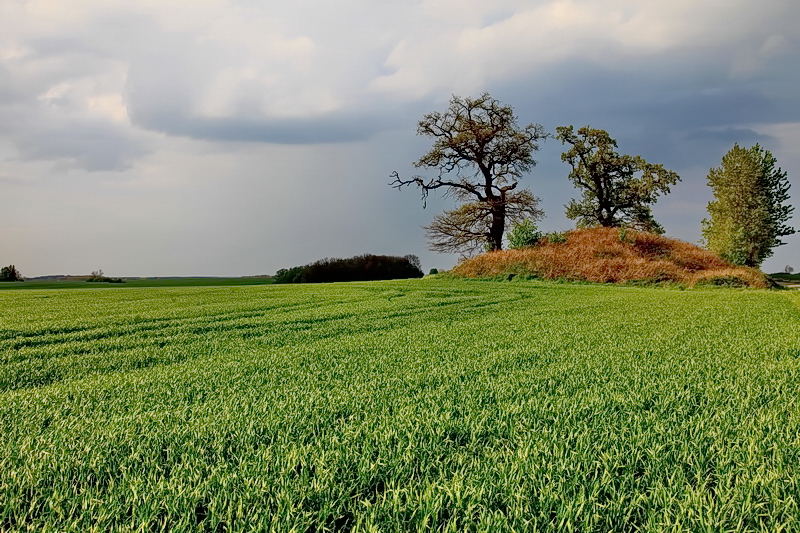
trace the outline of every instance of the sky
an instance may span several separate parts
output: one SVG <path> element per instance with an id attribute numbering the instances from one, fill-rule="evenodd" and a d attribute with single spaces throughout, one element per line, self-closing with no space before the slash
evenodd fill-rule
<path id="1" fill-rule="evenodd" d="M 459 257 L 428 252 L 423 227 L 453 201 L 433 194 L 424 207 L 418 190 L 389 187 L 393 170 L 405 178 L 419 172 L 412 166 L 431 146 L 431 140 L 416 135 L 416 124 L 425 113 L 445 110 L 452 95 L 475 97 L 484 92 L 514 108 L 520 124 L 539 123 L 552 133 L 561 124 L 605 129 L 618 143 L 619 150 L 676 171 L 683 179 L 652 208 L 669 236 L 698 243 L 707 203 L 714 198 L 705 178 L 732 146 L 760 144 L 772 152 L 792 183 L 792 201 L 798 208 L 792 223 L 800 230 L 800 4 L 795 0 L 604 0 L 432 0 L 393 2 L 359 0 L 274 2 L 259 0 L 2 0 L 0 12 L 0 264 L 14 264 L 23 275 L 84 274 L 100 269 L 112 276 L 233 276 L 266 274 L 323 258 L 362 254 L 419 255 L 424 270 L 452 268 Z M 535 155 L 538 165 L 520 181 L 540 198 L 546 216 L 538 225 L 547 232 L 575 227 L 564 215 L 564 205 L 580 193 L 568 182 L 569 165 L 560 162 L 561 142 L 550 138 Z M 774 273 L 789 265 L 800 271 L 800 235 L 793 235 L 762 267 Z"/>

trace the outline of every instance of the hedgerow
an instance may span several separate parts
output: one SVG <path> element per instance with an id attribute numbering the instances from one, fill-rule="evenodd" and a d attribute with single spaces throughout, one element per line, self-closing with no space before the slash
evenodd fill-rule
<path id="1" fill-rule="evenodd" d="M 344 259 L 326 258 L 304 266 L 279 270 L 274 277 L 275 283 L 311 283 L 384 280 L 415 278 L 423 277 L 420 262 L 417 256 L 409 255 L 403 257 L 367 254 Z"/>

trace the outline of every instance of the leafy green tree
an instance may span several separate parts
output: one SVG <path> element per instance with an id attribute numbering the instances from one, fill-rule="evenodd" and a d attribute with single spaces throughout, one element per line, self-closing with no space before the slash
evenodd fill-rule
<path id="1" fill-rule="evenodd" d="M 413 165 L 418 168 L 433 170 L 437 174 L 430 178 L 415 176 L 408 180 L 401 179 L 396 171 L 391 174 L 394 180 L 390 185 L 399 189 L 410 184 L 421 188 L 424 203 L 430 191 L 441 189 L 464 204 L 460 207 L 436 218 L 428 229 L 430 249 L 442 252 L 467 252 L 476 248 L 501 249 L 509 209 L 525 200 L 531 210 L 537 210 L 534 197 L 529 191 L 517 190 L 519 179 L 536 164 L 531 154 L 539 149 L 539 142 L 549 136 L 541 125 L 535 124 L 519 127 L 511 106 L 503 106 L 486 92 L 476 99 L 453 96 L 447 111 L 427 113 L 418 124 L 417 133 L 434 139 L 433 147 Z"/>
<path id="2" fill-rule="evenodd" d="M 656 202 L 658 195 L 669 193 L 670 187 L 681 179 L 675 172 L 664 169 L 662 165 L 650 164 L 639 156 L 621 155 L 616 152 L 617 142 L 604 130 L 582 127 L 576 133 L 571 126 L 557 127 L 556 137 L 572 147 L 562 154 L 561 159 L 572 167 L 569 178 L 577 188 L 582 189 L 583 195 L 580 201 L 573 199 L 565 206 L 567 217 L 577 221 L 578 227 L 599 226 L 629 226 L 642 230 L 663 234 L 663 229 L 652 217 L 650 205 Z"/>
<path id="3" fill-rule="evenodd" d="M 747 150 L 736 144 L 723 158 L 721 167 L 711 169 L 707 178 L 708 184 L 712 187 L 715 199 L 707 205 L 710 218 L 702 220 L 702 233 L 707 247 L 734 264 L 757 267 L 768 257 L 772 255 L 772 248 L 785 244 L 780 237 L 795 233 L 795 229 L 786 224 L 794 209 L 786 203 L 790 197 L 788 193 L 790 186 L 786 172 L 775 166 L 777 161 L 771 153 L 757 144 Z"/>
<path id="4" fill-rule="evenodd" d="M 519 249 L 527 247 L 536 246 L 541 239 L 543 235 L 533 220 L 529 219 L 525 219 L 513 225 L 511 230 L 508 232 L 507 237 L 509 243 L 509 247 L 513 249 Z"/>

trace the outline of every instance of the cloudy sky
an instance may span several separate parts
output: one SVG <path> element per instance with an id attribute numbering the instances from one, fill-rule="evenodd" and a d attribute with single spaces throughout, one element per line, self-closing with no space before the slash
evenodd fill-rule
<path id="1" fill-rule="evenodd" d="M 711 193 L 704 178 L 736 141 L 748 147 L 757 142 L 773 152 L 789 175 L 800 222 L 800 3 L 796 0 L 503 0 L 341 1 L 199 0 L 2 0 L 0 12 L 0 264 L 14 263 L 25 276 L 87 273 L 98 268 L 114 276 L 221 275 L 272 274 L 279 268 L 361 253 L 418 254 L 425 268 L 450 268 L 458 257 L 427 252 L 422 226 L 453 203 L 433 196 L 424 210 L 418 191 L 390 189 L 390 172 L 411 176 L 414 162 L 430 147 L 430 140 L 415 136 L 415 125 L 424 113 L 445 109 L 451 95 L 475 96 L 485 91 L 515 109 L 521 123 L 539 122 L 549 131 L 566 124 L 604 128 L 619 142 L 620 153 L 637 154 L 678 172 L 683 180 L 653 208 L 670 236 L 696 243 Z M 540 226 L 546 231 L 571 229 L 562 207 L 578 192 L 569 184 L 559 142 L 550 139 L 537 154 L 538 166 L 522 181 L 541 199 L 546 215 Z M 792 236 L 763 267 L 774 272 L 789 264 L 800 270 L 800 236 Z"/>

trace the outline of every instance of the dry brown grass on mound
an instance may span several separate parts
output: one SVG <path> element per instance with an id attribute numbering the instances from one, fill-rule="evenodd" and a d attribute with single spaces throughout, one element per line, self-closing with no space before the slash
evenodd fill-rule
<path id="1" fill-rule="evenodd" d="M 493 277 L 511 274 L 532 275 L 548 279 L 583 280 L 604 283 L 649 282 L 674 282 L 692 286 L 698 283 L 746 285 L 752 287 L 765 288 L 769 286 L 765 277 L 759 270 L 731 265 L 712 252 L 689 243 L 649 233 L 627 230 L 623 236 L 619 228 L 589 228 L 568 232 L 566 243 L 545 242 L 534 248 L 490 252 L 462 262 L 453 269 L 454 274 L 466 277 Z"/>

